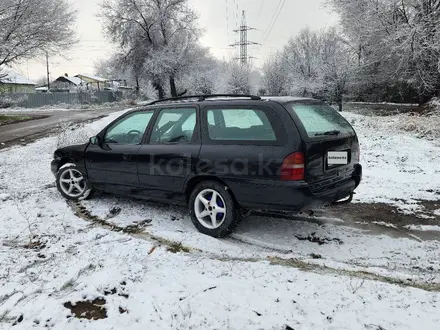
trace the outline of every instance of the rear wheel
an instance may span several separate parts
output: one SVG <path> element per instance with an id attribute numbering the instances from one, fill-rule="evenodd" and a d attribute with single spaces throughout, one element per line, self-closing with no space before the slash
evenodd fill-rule
<path id="1" fill-rule="evenodd" d="M 215 181 L 206 181 L 197 185 L 191 194 L 189 201 L 189 205 L 192 222 L 198 230 L 204 234 L 214 237 L 224 237 L 230 234 L 235 228 L 239 221 L 239 212 L 237 212 L 237 206 L 231 194 L 225 186 Z"/>
<path id="2" fill-rule="evenodd" d="M 75 201 L 87 199 L 87 198 L 91 197 L 92 190 L 84 174 L 73 164 L 71 164 L 60 168 L 56 175 L 56 182 L 58 190 L 64 198 Z"/>

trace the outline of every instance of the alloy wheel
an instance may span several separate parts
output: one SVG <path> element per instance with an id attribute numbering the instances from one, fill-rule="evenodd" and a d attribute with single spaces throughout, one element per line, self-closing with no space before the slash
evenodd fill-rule
<path id="1" fill-rule="evenodd" d="M 68 169 L 63 172 L 60 177 L 60 187 L 64 193 L 68 196 L 72 198 L 76 198 L 81 196 L 85 192 L 86 188 L 86 183 L 82 174 L 78 170 L 74 169 Z"/>
<path id="2" fill-rule="evenodd" d="M 212 189 L 205 189 L 200 192 L 197 196 L 194 203 L 194 209 L 197 219 L 205 228 L 210 229 L 217 229 L 222 225 L 225 220 L 226 216 L 226 205 L 224 200 L 220 194 L 216 191 Z"/>

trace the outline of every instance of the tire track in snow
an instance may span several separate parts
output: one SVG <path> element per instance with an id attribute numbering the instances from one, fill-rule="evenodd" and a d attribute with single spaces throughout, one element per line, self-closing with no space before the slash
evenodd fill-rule
<path id="1" fill-rule="evenodd" d="M 272 265 L 276 266 L 293 267 L 305 271 L 320 274 L 341 275 L 371 280 L 393 284 L 405 287 L 413 287 L 428 291 L 440 292 L 440 283 L 430 283 L 412 279 L 407 276 L 399 277 L 378 274 L 370 271 L 366 268 L 361 266 L 349 265 L 349 269 L 334 267 L 304 258 L 285 258 L 286 255 L 292 252 L 283 246 L 272 244 L 265 244 L 260 241 L 238 234 L 234 234 L 229 238 L 222 241 L 236 244 L 238 242 L 260 249 L 260 253 L 271 251 L 278 254 L 250 258 L 229 256 L 203 251 L 199 249 L 186 247 L 180 242 L 173 241 L 148 232 L 144 230 L 136 231 L 124 231 L 124 228 L 113 224 L 104 219 L 94 216 L 83 206 L 81 202 L 76 203 L 70 202 L 68 204 L 77 216 L 84 220 L 98 225 L 103 228 L 125 234 L 133 237 L 133 238 L 156 242 L 160 246 L 171 247 L 178 243 L 183 247 L 182 251 L 188 253 L 195 258 L 208 258 L 220 261 L 253 262 L 268 262 Z M 154 252 L 154 248 L 149 252 Z"/>

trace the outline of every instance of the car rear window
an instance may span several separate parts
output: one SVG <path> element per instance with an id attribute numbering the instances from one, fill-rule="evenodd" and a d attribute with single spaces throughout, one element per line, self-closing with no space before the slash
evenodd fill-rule
<path id="1" fill-rule="evenodd" d="M 296 114 L 299 118 L 308 136 L 311 137 L 330 135 L 349 134 L 354 134 L 354 130 L 345 118 L 340 115 L 335 109 L 325 104 L 300 104 L 294 103 L 288 106 L 288 110 Z"/>

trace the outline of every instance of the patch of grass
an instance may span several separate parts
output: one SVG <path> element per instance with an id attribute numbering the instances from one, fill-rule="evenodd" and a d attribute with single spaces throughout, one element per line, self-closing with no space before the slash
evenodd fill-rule
<path id="1" fill-rule="evenodd" d="M 16 123 L 33 119 L 34 118 L 30 116 L 16 115 L 4 115 L 0 114 L 0 125 L 15 123 Z"/>
<path id="2" fill-rule="evenodd" d="M 176 253 L 180 252 L 189 253 L 190 251 L 191 250 L 187 247 L 186 247 L 179 242 L 180 243 L 174 242 L 170 242 L 168 247 L 167 250 L 168 251 L 172 253 Z"/>
<path id="3" fill-rule="evenodd" d="M 46 115 L 29 115 L 9 114 L 0 114 L 0 126 L 3 125 L 13 124 L 27 121 L 43 119 L 49 117 Z"/>

